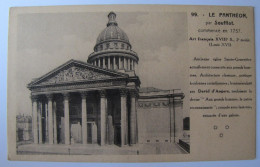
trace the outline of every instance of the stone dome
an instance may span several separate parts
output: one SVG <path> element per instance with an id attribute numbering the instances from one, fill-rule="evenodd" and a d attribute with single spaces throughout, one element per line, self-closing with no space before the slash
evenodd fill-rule
<path id="1" fill-rule="evenodd" d="M 110 12 L 108 15 L 108 21 L 107 26 L 99 35 L 97 39 L 96 44 L 94 48 L 94 50 L 97 50 L 98 47 L 103 47 L 104 43 L 111 42 L 113 42 L 113 44 L 116 42 L 119 42 L 116 44 L 121 45 L 123 45 L 122 44 L 131 49 L 131 45 L 129 41 L 129 39 L 127 35 L 123 30 L 119 28 L 117 23 L 116 20 L 116 15 L 114 12 Z M 111 47 L 115 46 L 116 47 L 115 45 L 111 45 L 109 46 Z"/>
<path id="2" fill-rule="evenodd" d="M 104 42 L 109 41 L 116 41 L 116 40 L 124 42 L 129 43 L 129 40 L 125 32 L 116 25 L 112 24 L 111 24 L 105 28 L 99 35 L 97 39 L 96 44 L 97 45 Z"/>

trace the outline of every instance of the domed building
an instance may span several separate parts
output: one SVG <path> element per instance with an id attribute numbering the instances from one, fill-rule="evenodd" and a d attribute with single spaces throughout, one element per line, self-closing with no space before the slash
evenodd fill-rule
<path id="1" fill-rule="evenodd" d="M 179 90 L 164 90 L 152 87 L 144 88 L 140 88 L 141 83 L 139 78 L 136 74 L 139 59 L 137 53 L 133 51 L 128 36 L 123 30 L 119 28 L 114 11 L 108 14 L 108 22 L 105 29 L 98 36 L 94 48 L 94 52 L 89 55 L 87 62 L 71 60 L 29 83 L 27 87 L 31 92 L 32 108 L 33 136 L 35 144 L 59 144 L 72 145 L 76 143 L 86 145 L 87 150 L 89 144 L 95 144 L 100 146 L 107 145 L 132 146 L 136 144 L 159 143 L 178 143 L 183 136 L 182 109 L 184 94 Z"/>
<path id="2" fill-rule="evenodd" d="M 94 52 L 88 56 L 88 63 L 93 64 L 93 65 L 107 69 L 114 70 L 122 72 L 129 71 L 135 71 L 135 68 L 136 70 L 139 59 L 137 53 L 134 52 L 130 43 L 127 35 L 123 30 L 119 28 L 117 23 L 116 20 L 116 15 L 113 11 L 108 14 L 108 21 L 107 26 L 99 35 L 97 39 L 96 44 L 94 47 Z"/>

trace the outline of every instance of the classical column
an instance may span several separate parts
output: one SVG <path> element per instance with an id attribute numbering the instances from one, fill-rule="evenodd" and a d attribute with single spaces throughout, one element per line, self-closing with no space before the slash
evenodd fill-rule
<path id="1" fill-rule="evenodd" d="M 87 144 L 87 105 L 86 100 L 87 92 L 81 92 L 82 102 L 82 142 L 83 144 Z"/>
<path id="2" fill-rule="evenodd" d="M 126 126 L 126 122 L 127 106 L 127 102 L 126 104 L 127 96 L 127 91 L 125 89 L 121 89 L 120 91 L 121 101 L 121 146 L 123 146 L 127 144 L 126 141 L 127 131 Z"/>
<path id="3" fill-rule="evenodd" d="M 108 59 L 108 69 L 111 69 L 110 58 L 109 56 Z"/>
<path id="4" fill-rule="evenodd" d="M 37 120 L 37 96 L 33 96 L 32 94 L 31 98 L 32 102 L 32 119 L 33 127 L 32 125 L 33 133 L 33 139 L 35 144 L 38 144 L 38 127 L 37 123 L 38 125 Z"/>
<path id="5" fill-rule="evenodd" d="M 97 64 L 95 59 L 94 62 L 95 67 Z"/>
<path id="6" fill-rule="evenodd" d="M 114 70 L 114 56 L 111 56 L 111 69 Z"/>
<path id="7" fill-rule="evenodd" d="M 106 102 L 107 102 L 106 98 L 106 94 L 105 90 L 101 90 L 100 92 L 99 90 L 100 96 L 100 122 L 101 122 L 100 124 L 101 128 L 100 126 L 101 130 L 100 129 L 101 136 L 100 143 L 101 145 L 105 145 L 106 143 L 106 114 L 107 110 L 106 105 L 107 107 Z"/>
<path id="8" fill-rule="evenodd" d="M 70 125 L 69 110 L 69 93 L 65 93 L 63 94 L 64 100 L 64 129 L 65 133 L 64 131 L 65 137 L 65 144 L 68 145 L 70 144 Z"/>
<path id="9" fill-rule="evenodd" d="M 116 57 L 114 55 L 113 60 L 113 68 L 115 71 L 116 67 Z"/>
<path id="10" fill-rule="evenodd" d="M 124 61 L 123 64 L 123 69 L 126 69 L 127 68 L 126 63 L 127 65 L 126 58 L 124 56 L 123 61 Z"/>
<path id="11" fill-rule="evenodd" d="M 57 144 L 57 117 L 56 119 L 57 115 L 57 108 L 55 100 L 53 103 L 53 117 L 54 131 L 54 144 Z"/>
<path id="12" fill-rule="evenodd" d="M 122 69 L 122 59 L 123 58 L 119 57 L 119 69 Z"/>
<path id="13" fill-rule="evenodd" d="M 45 105 L 45 143 L 47 143 L 48 137 L 48 112 L 47 107 L 48 109 L 48 104 L 47 103 L 43 104 Z"/>
<path id="14" fill-rule="evenodd" d="M 106 95 L 105 102 L 105 112 L 106 110 L 105 115 L 105 119 L 106 127 L 105 125 L 106 131 L 105 129 L 106 134 L 105 137 L 106 137 L 105 140 L 106 145 L 108 142 L 108 121 L 107 123 L 108 119 L 108 99 Z"/>
<path id="15" fill-rule="evenodd" d="M 38 115 L 38 119 L 39 131 L 39 144 L 42 144 L 42 137 L 43 139 L 42 134 L 42 102 L 40 101 L 38 101 L 38 108 L 37 106 L 38 110 L 37 108 L 38 112 L 37 110 Z"/>
<path id="16" fill-rule="evenodd" d="M 52 102 L 53 96 L 52 94 L 48 94 L 47 96 L 48 102 L 48 129 L 49 135 L 48 133 L 49 139 L 49 144 L 53 144 L 53 106 Z"/>
<path id="17" fill-rule="evenodd" d="M 131 100 L 131 104 L 130 119 L 130 144 L 133 145 L 131 144 L 136 144 L 136 126 L 137 128 L 136 121 L 137 123 L 136 118 L 136 99 L 137 93 L 136 91 L 132 91 L 130 92 Z"/>
<path id="18" fill-rule="evenodd" d="M 101 61 L 99 57 L 98 60 L 98 66 L 101 67 Z"/>

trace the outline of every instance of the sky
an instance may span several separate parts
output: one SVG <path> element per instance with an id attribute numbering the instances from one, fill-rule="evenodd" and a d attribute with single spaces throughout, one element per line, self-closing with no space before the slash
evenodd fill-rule
<path id="1" fill-rule="evenodd" d="M 92 53 L 97 38 L 99 34 L 106 26 L 108 20 L 107 16 L 108 12 L 88 12 L 82 13 L 35 13 L 19 14 L 17 20 L 16 57 L 15 61 L 16 67 L 14 68 L 17 80 L 16 85 L 16 95 L 18 99 L 17 104 L 18 113 L 31 114 L 31 108 L 30 92 L 26 86 L 32 79 L 40 77 L 50 71 L 71 59 L 80 60 L 86 62 L 88 57 Z M 132 48 L 139 56 L 138 72 L 141 82 L 141 87 L 155 87 L 161 89 L 181 89 L 187 96 L 188 92 L 188 55 L 187 18 L 186 13 L 162 12 L 164 13 L 156 12 L 147 13 L 135 12 L 118 12 L 114 11 L 117 15 L 116 19 L 119 27 L 128 35 Z M 184 116 L 188 111 L 188 105 L 184 105 Z M 189 98 L 185 97 L 184 104 L 187 104 Z"/>

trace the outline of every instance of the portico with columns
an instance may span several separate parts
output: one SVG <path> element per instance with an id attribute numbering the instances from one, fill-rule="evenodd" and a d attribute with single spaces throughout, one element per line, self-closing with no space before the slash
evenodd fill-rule
<path id="1" fill-rule="evenodd" d="M 139 78 L 135 76 L 130 77 L 126 74 L 113 71 L 105 71 L 102 69 L 83 62 L 71 60 L 59 68 L 32 82 L 27 86 L 31 91 L 33 122 L 33 135 L 35 144 L 40 144 L 44 143 L 51 144 L 95 144 L 97 143 L 101 145 L 114 144 L 122 146 L 136 143 L 136 98 L 138 94 L 138 88 L 140 84 Z"/>

